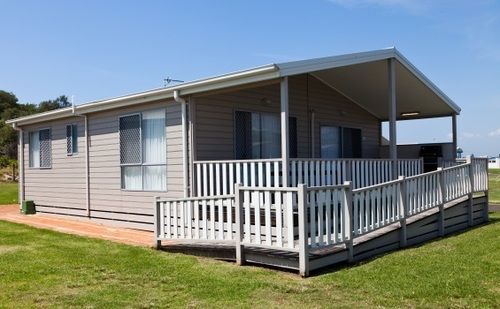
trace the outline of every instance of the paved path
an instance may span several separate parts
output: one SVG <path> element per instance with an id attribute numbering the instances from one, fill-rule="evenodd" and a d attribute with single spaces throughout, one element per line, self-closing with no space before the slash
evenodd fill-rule
<path id="1" fill-rule="evenodd" d="M 489 206 L 489 211 L 494 212 L 500 212 L 500 204 L 496 204 L 490 203 Z"/>
<path id="2" fill-rule="evenodd" d="M 2 220 L 29 225 L 34 227 L 48 229 L 60 232 L 78 235 L 109 240 L 116 242 L 139 246 L 153 247 L 153 233 L 151 232 L 122 228 L 111 227 L 96 223 L 86 219 L 78 219 L 66 218 L 41 214 L 31 215 L 27 215 L 19 214 L 19 205 L 0 205 L 0 220 Z"/>

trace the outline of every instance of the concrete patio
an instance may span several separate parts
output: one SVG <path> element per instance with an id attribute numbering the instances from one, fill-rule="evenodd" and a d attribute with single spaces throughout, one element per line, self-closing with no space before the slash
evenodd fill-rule
<path id="1" fill-rule="evenodd" d="M 103 239 L 126 244 L 145 247 L 152 247 L 153 243 L 153 233 L 151 232 L 115 227 L 111 227 L 92 222 L 84 218 L 76 219 L 65 217 L 57 217 L 53 215 L 45 215 L 41 214 L 29 215 L 24 215 L 19 212 L 19 207 L 16 203 L 15 205 L 6 205 L 0 206 L 0 220 L 23 224 L 38 228 L 42 228 L 56 231 L 64 233 L 73 234 L 87 237 Z"/>

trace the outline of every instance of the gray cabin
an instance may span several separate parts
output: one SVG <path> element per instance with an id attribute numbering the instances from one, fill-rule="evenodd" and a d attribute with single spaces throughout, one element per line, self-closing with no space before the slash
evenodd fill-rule
<path id="1" fill-rule="evenodd" d="M 460 108 L 394 48 L 269 65 L 158 89 L 75 106 L 7 121 L 19 132 L 20 200 L 33 200 L 38 213 L 68 216 L 132 228 L 158 231 L 158 223 L 162 226 L 160 239 L 206 237 L 221 240 L 248 232 L 258 244 L 285 244 L 287 235 L 292 250 L 300 232 L 297 197 L 281 195 L 270 198 L 263 190 L 267 188 L 275 193 L 300 187 L 331 189 L 338 185 L 336 193 L 324 201 L 331 201 L 348 191 L 364 190 L 414 177 L 430 177 L 426 186 L 409 187 L 405 192 L 436 193 L 426 199 L 433 205 L 444 204 L 443 193 L 437 194 L 438 176 L 432 176 L 437 167 L 456 169 L 455 154 L 457 140 L 456 123 Z M 397 121 L 449 116 L 453 128 L 452 143 L 421 145 L 396 145 Z M 450 200 L 478 191 L 487 192 L 482 160 L 467 163 L 476 166 L 474 188 L 463 179 L 474 176 L 460 170 L 444 180 L 462 194 L 449 195 Z M 243 188 L 257 192 L 257 209 L 241 213 L 251 224 L 241 230 L 235 225 L 239 212 L 234 203 Z M 311 219 L 306 221 L 318 234 L 316 239 L 321 239 L 334 232 L 336 223 L 329 228 L 324 218 L 315 223 Z M 277 215 L 287 198 L 294 205 L 286 228 L 286 214 Z M 391 211 L 384 205 L 395 223 L 403 217 L 394 197 Z M 423 147 L 440 150 L 431 161 L 421 157 Z M 378 219 L 374 194 L 368 208 L 372 209 L 368 221 Z M 382 139 L 382 122 L 389 122 L 390 140 Z M 360 226 L 368 223 L 360 219 L 353 222 L 359 233 L 371 230 Z M 331 208 L 332 214 L 321 208 L 321 216 L 329 214 L 332 220 L 343 211 Z M 233 199 L 211 209 L 211 196 L 220 200 Z M 165 208 L 176 223 L 159 222 L 158 215 L 165 219 Z M 347 233 L 344 238 L 328 239 L 328 244 L 349 240 Z M 393 199 L 381 189 L 384 203 Z M 313 199 L 316 203 L 327 195 Z M 308 246 L 315 246 L 310 238 Z"/>

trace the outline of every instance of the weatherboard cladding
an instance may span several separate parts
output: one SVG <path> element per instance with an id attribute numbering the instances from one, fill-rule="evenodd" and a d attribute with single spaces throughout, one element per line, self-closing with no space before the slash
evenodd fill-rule
<path id="1" fill-rule="evenodd" d="M 298 157 L 305 158 L 311 157 L 310 148 L 310 109 L 315 111 L 315 153 L 318 158 L 320 152 L 320 125 L 330 125 L 357 128 L 361 128 L 363 137 L 362 148 L 363 158 L 377 158 L 379 154 L 379 122 L 376 118 L 354 103 L 314 77 L 306 74 L 289 77 L 289 117 L 297 117 L 297 125 Z M 234 128 L 235 124 L 234 111 L 238 110 L 280 113 L 280 87 L 278 82 L 274 84 L 205 96 L 196 97 L 196 143 L 198 160 L 215 160 L 234 159 Z"/>
<path id="2" fill-rule="evenodd" d="M 180 104 L 166 101 L 146 104 L 88 115 L 89 133 L 90 204 L 92 219 L 113 219 L 125 226 L 148 229 L 152 229 L 153 197 L 158 196 L 177 198 L 182 196 L 183 192 L 181 112 Z M 25 188 L 26 199 L 34 200 L 38 212 L 86 216 L 86 199 L 84 125 L 83 117 L 73 117 L 63 120 L 59 120 L 25 128 L 25 166 L 28 166 L 29 155 L 28 132 L 35 129 L 50 127 L 52 132 L 52 169 L 36 169 L 26 168 Z M 167 164 L 167 192 L 126 191 L 121 189 L 120 175 L 119 116 L 156 108 L 166 108 Z M 79 153 L 72 156 L 67 156 L 66 149 L 66 125 L 71 123 L 78 123 L 78 145 Z"/>
<path id="3" fill-rule="evenodd" d="M 151 229 L 153 220 L 153 196 L 173 198 L 183 197 L 183 185 L 181 105 L 172 101 L 157 101 L 155 102 L 90 114 L 88 115 L 89 135 L 90 207 L 90 215 L 95 220 L 111 223 L 136 228 Z M 85 148 L 84 139 L 85 130 L 83 117 L 72 117 L 25 128 L 25 167 L 29 161 L 28 132 L 33 129 L 50 127 L 52 131 L 52 153 L 53 163 L 51 169 L 26 169 L 26 199 L 34 200 L 39 212 L 86 216 Z M 143 111 L 162 107 L 166 109 L 167 165 L 167 192 L 126 191 L 121 189 L 119 134 L 119 117 Z M 298 135 L 298 157 L 310 157 L 310 123 L 308 110 L 314 109 L 316 116 L 315 134 L 316 138 L 316 154 L 319 154 L 319 124 L 326 124 L 361 128 L 363 133 L 363 156 L 368 157 L 378 157 L 378 146 L 379 124 L 377 119 L 361 108 L 315 78 L 304 74 L 290 78 L 290 116 L 297 117 Z M 210 94 L 196 97 L 196 143 L 198 160 L 212 160 L 233 159 L 234 150 L 233 137 L 235 110 L 245 110 L 269 112 L 280 112 L 279 83 L 272 83 L 255 87 Z M 66 146 L 66 125 L 73 123 L 78 125 L 78 154 L 67 157 Z"/>

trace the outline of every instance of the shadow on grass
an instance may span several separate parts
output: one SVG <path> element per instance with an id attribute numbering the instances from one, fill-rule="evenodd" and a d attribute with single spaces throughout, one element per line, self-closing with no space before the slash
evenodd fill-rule
<path id="1" fill-rule="evenodd" d="M 440 241 L 473 231 L 477 229 L 496 224 L 500 224 L 500 216 L 498 213 L 490 212 L 489 215 L 489 221 L 469 227 L 465 229 L 448 234 L 442 237 L 437 237 L 437 238 L 413 245 L 409 246 L 403 248 L 401 247 L 376 255 L 375 256 L 351 263 L 346 262 L 342 262 L 316 270 L 311 273 L 309 277 L 316 277 L 336 272 L 345 269 L 358 267 L 362 265 L 368 264 L 377 260 L 385 256 L 392 254 L 396 252 L 417 248 Z"/>

